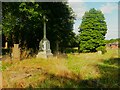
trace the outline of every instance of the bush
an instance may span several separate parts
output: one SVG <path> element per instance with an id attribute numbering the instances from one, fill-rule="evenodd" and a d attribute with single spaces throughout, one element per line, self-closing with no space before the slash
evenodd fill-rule
<path id="1" fill-rule="evenodd" d="M 6 49 L 2 48 L 2 55 L 5 55 L 11 53 L 11 49 L 9 48 Z"/>
<path id="2" fill-rule="evenodd" d="M 65 51 L 65 53 L 74 53 L 78 52 L 78 50 L 73 48 L 67 48 Z"/>
<path id="3" fill-rule="evenodd" d="M 81 52 L 85 53 L 89 53 L 91 51 L 89 50 L 84 50 Z"/>
<path id="4" fill-rule="evenodd" d="M 102 51 L 102 55 L 103 54 L 107 52 L 105 46 L 101 46 L 95 49 L 98 51 Z"/>

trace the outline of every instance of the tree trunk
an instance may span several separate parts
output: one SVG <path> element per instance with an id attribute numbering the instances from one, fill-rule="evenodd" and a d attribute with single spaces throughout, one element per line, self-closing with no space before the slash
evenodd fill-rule
<path id="1" fill-rule="evenodd" d="M 79 41 L 78 48 L 78 53 L 80 53 L 80 43 Z"/>

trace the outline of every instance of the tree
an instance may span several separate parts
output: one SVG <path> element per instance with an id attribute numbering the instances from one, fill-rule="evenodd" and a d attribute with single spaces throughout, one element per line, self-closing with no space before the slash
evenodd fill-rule
<path id="1" fill-rule="evenodd" d="M 21 48 L 25 47 L 25 48 L 29 49 L 30 48 L 34 49 L 34 51 L 37 51 L 39 47 L 39 43 L 40 41 L 43 37 L 43 20 L 42 22 L 43 15 L 46 15 L 47 19 L 48 17 L 47 28 L 47 38 L 50 40 L 51 44 L 52 51 L 54 51 L 55 50 L 56 42 L 59 41 L 59 45 L 61 50 L 69 45 L 69 41 L 71 37 L 72 29 L 73 31 L 74 15 L 72 9 L 68 6 L 66 2 L 8 2 L 10 3 L 4 2 L 3 5 L 3 24 L 2 22 L 3 28 L 3 34 L 8 38 L 8 42 L 9 42 L 11 46 L 15 43 L 19 43 Z"/>
<path id="2" fill-rule="evenodd" d="M 105 20 L 105 18 L 103 14 L 100 10 L 97 10 L 93 8 L 94 9 L 90 9 L 87 13 L 86 11 L 84 15 L 82 18 L 82 22 L 79 28 L 80 29 L 79 33 L 80 31 L 80 38 L 79 36 L 80 40 L 80 51 L 83 52 L 94 52 L 98 50 L 96 49 L 102 46 L 104 47 L 105 45 L 105 37 L 107 30 L 107 26 Z"/>

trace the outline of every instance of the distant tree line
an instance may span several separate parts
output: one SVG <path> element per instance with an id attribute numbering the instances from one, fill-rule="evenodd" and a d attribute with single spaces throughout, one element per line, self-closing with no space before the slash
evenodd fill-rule
<path id="1" fill-rule="evenodd" d="M 106 40 L 106 44 L 117 42 L 119 42 L 120 44 L 120 38 L 118 38 L 114 39 Z"/>

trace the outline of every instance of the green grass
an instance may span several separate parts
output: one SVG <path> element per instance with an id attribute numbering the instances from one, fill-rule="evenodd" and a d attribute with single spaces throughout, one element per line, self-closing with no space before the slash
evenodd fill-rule
<path id="1" fill-rule="evenodd" d="M 88 53 L 72 54 L 68 54 L 68 58 L 58 58 L 42 59 L 38 59 L 32 58 L 34 59 L 29 59 L 21 61 L 3 61 L 2 65 L 3 77 L 3 87 L 8 88 L 32 88 L 81 88 L 86 87 L 84 88 L 94 87 L 113 88 L 117 87 L 116 88 L 120 87 L 119 85 L 118 76 L 118 71 L 120 68 L 118 65 L 119 61 L 120 63 L 120 59 L 118 56 L 118 50 L 114 49 L 109 49 L 107 52 L 107 53 L 101 55 L 97 53 Z"/>

